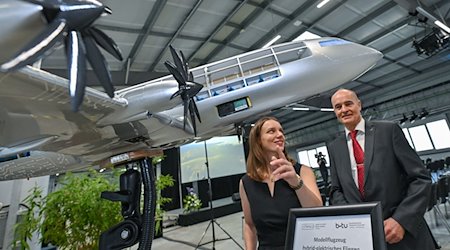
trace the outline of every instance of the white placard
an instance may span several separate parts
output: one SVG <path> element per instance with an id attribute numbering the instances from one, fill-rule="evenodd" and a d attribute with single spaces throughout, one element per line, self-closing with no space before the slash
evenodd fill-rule
<path id="1" fill-rule="evenodd" d="M 295 232 L 293 248 L 295 250 L 373 250 L 373 244 L 371 222 L 370 214 L 363 214 L 359 215 L 324 216 L 312 217 L 300 217 L 296 219 Z"/>

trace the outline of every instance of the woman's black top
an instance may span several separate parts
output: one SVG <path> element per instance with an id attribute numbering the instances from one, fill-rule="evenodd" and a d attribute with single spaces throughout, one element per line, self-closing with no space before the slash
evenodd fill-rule
<path id="1" fill-rule="evenodd" d="M 292 208 L 302 207 L 294 190 L 289 186 L 287 182 L 283 180 L 275 181 L 273 197 L 271 196 L 269 188 L 266 183 L 257 181 L 252 179 L 247 174 L 242 177 L 243 184 L 249 203 L 253 222 L 256 228 L 258 241 L 259 244 L 258 249 L 284 249 L 288 221 L 289 211 Z M 301 172 L 300 171 L 301 164 L 295 164 L 294 166 L 297 173 Z"/>

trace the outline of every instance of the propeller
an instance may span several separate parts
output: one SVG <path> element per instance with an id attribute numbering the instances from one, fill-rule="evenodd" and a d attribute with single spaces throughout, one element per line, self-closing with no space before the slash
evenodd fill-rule
<path id="1" fill-rule="evenodd" d="M 11 71 L 16 70 L 34 62 L 54 51 L 58 46 L 64 42 L 66 50 L 68 64 L 69 86 L 69 93 L 71 97 L 72 111 L 78 111 L 84 97 L 86 78 L 86 58 L 110 98 L 114 97 L 114 89 L 106 61 L 104 57 L 97 46 L 97 44 L 117 59 L 123 60 L 120 50 L 114 41 L 102 31 L 92 26 L 93 22 L 99 18 L 103 13 L 111 14 L 111 10 L 97 1 L 93 0 L 23 0 L 23 1 L 39 5 L 43 7 L 43 13 L 48 23 L 48 27 L 28 44 L 23 48 L 11 59 L 0 66 L 1 71 Z"/>
<path id="2" fill-rule="evenodd" d="M 167 61 L 164 63 L 166 67 L 173 76 L 178 83 L 178 90 L 172 95 L 170 99 L 180 96 L 183 102 L 184 110 L 184 120 L 183 129 L 186 130 L 186 124 L 188 119 L 190 120 L 194 131 L 194 135 L 197 136 L 196 123 L 196 117 L 200 123 L 201 121 L 200 115 L 197 106 L 195 102 L 194 97 L 204 86 L 193 81 L 194 79 L 192 72 L 189 72 L 189 68 L 186 60 L 181 50 L 180 52 L 181 56 L 176 52 L 172 45 L 169 46 L 174 63 Z"/>

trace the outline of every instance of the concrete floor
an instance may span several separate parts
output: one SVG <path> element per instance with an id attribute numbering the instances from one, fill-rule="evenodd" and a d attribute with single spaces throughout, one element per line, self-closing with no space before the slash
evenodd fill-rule
<path id="1" fill-rule="evenodd" d="M 162 238 L 154 239 L 152 249 L 175 250 L 200 249 L 207 249 L 228 250 L 241 249 L 244 245 L 242 237 L 242 212 L 218 218 L 214 224 L 215 242 L 212 242 L 212 233 L 213 225 L 210 221 L 200 223 L 190 226 L 185 227 L 177 226 L 172 226 L 164 229 Z M 432 209 L 425 214 L 425 218 L 428 222 L 433 234 L 441 246 L 441 250 L 450 250 L 450 233 L 443 224 L 443 218 L 437 214 L 437 226 L 436 223 L 435 210 Z M 447 203 L 447 207 L 449 216 L 446 220 L 450 225 L 450 204 Z M 442 203 L 439 207 L 439 209 L 445 217 L 445 208 Z"/>

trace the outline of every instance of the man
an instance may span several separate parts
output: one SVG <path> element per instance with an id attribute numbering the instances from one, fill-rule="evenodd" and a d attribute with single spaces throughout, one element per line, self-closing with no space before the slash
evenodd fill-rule
<path id="1" fill-rule="evenodd" d="M 327 164 L 325 157 L 322 153 L 323 152 L 319 152 L 318 155 L 316 155 L 318 166 L 319 164 L 319 169 L 321 173 L 322 178 L 324 182 L 324 186 L 327 187 L 328 183 L 328 170 L 326 166 L 326 162 Z"/>
<path id="2" fill-rule="evenodd" d="M 331 101 L 337 118 L 345 127 L 345 134 L 339 137 L 329 145 L 331 180 L 331 201 L 333 205 L 342 204 L 350 204 L 374 201 L 381 201 L 383 213 L 385 238 L 389 250 L 397 249 L 412 250 L 426 250 L 435 249 L 433 239 L 423 216 L 427 207 L 431 184 L 430 176 L 416 153 L 409 145 L 400 127 L 396 123 L 384 121 L 374 122 L 365 121 L 361 115 L 361 103 L 354 91 L 344 89 L 340 89 L 332 96 Z"/>

